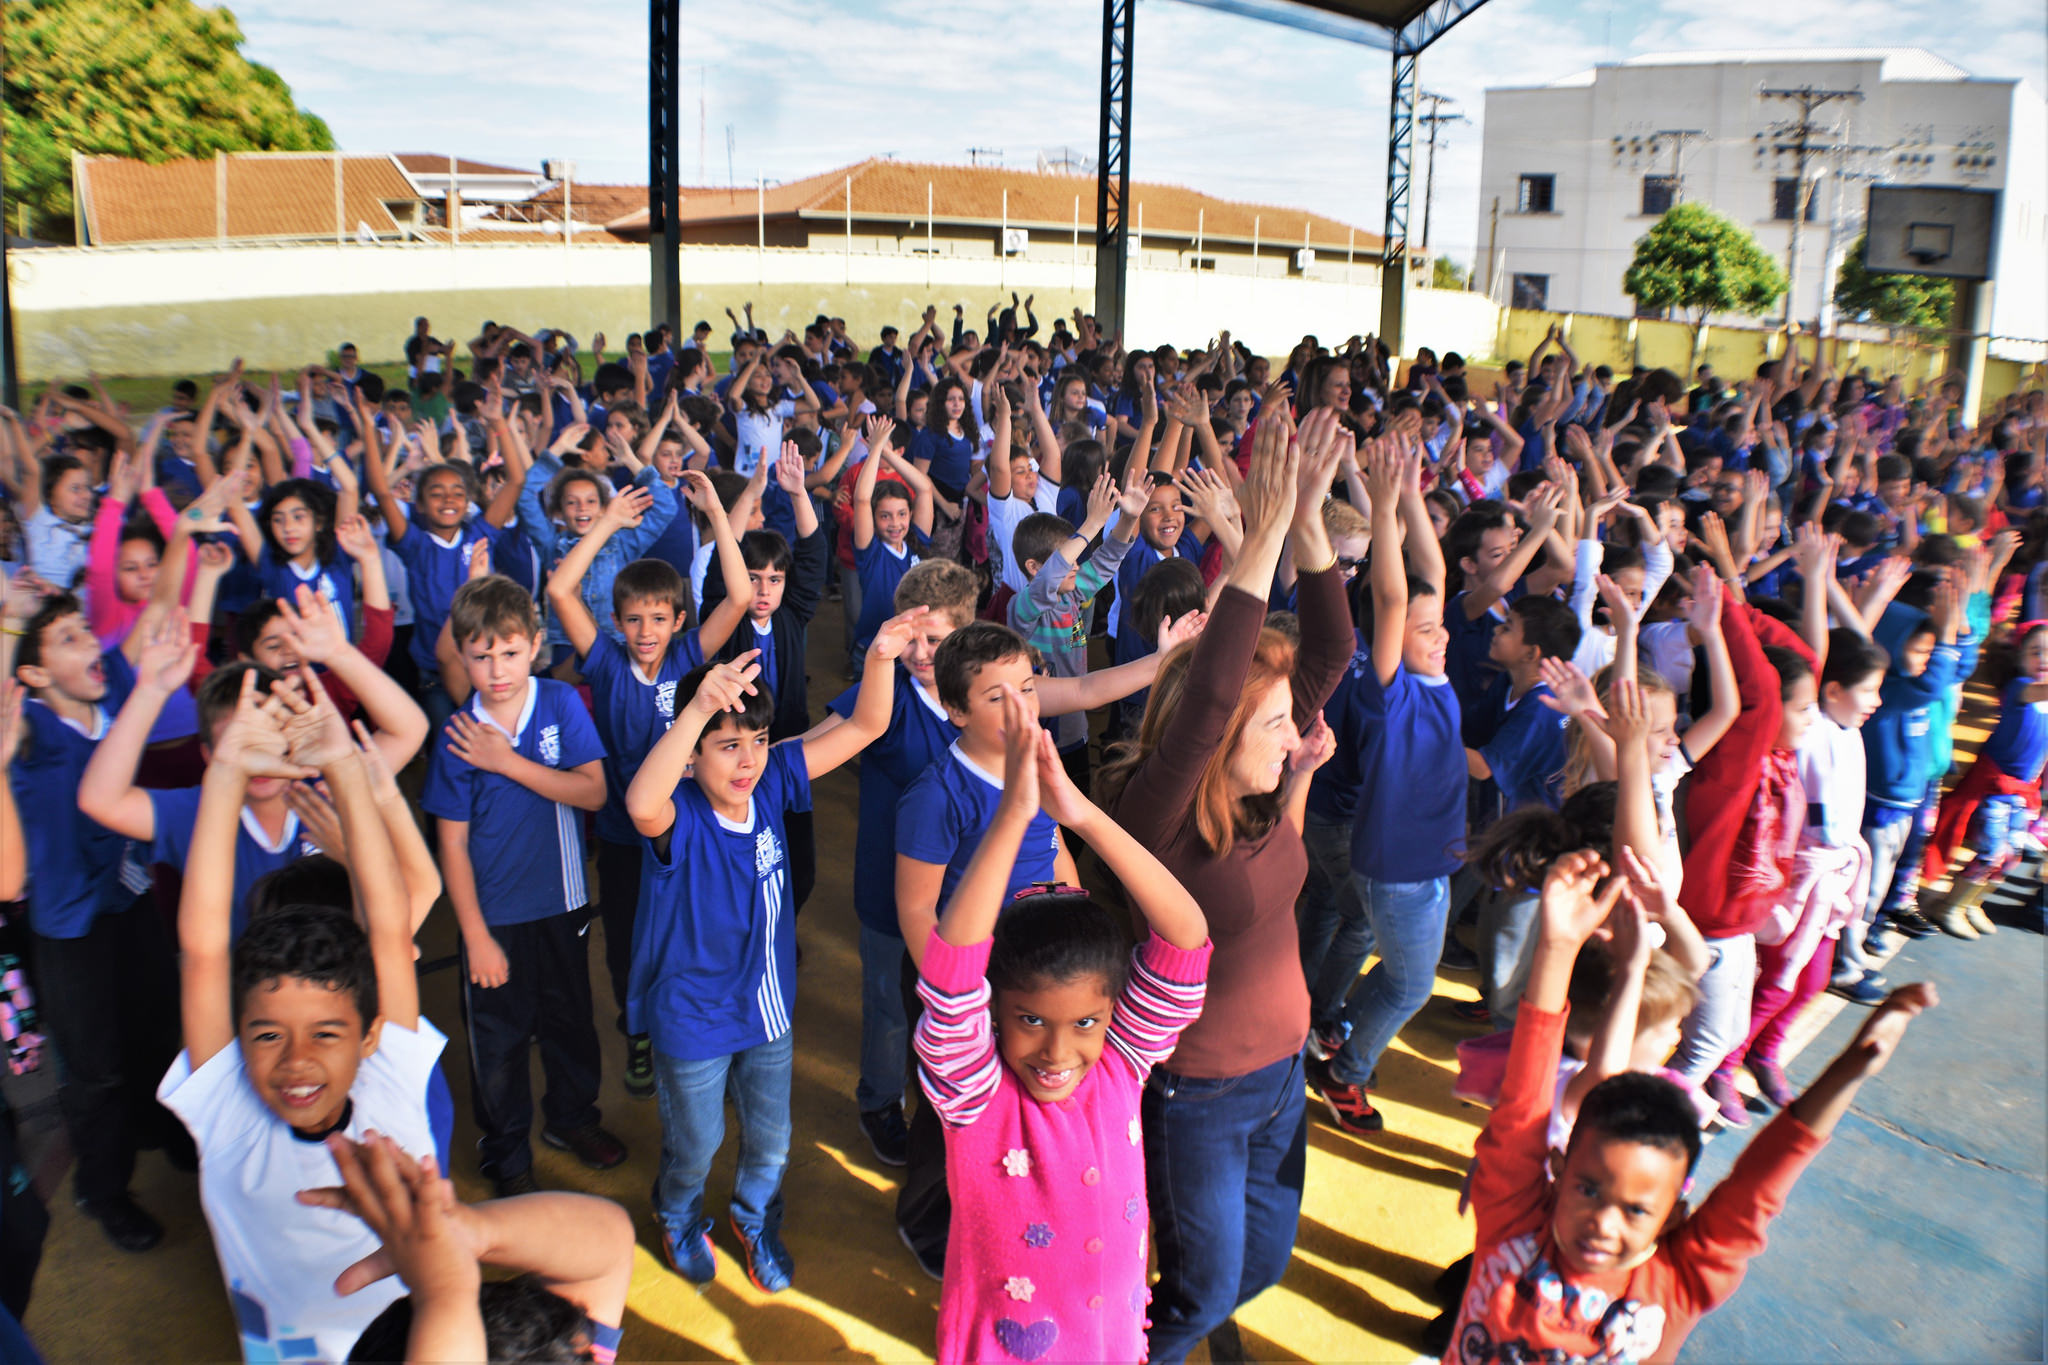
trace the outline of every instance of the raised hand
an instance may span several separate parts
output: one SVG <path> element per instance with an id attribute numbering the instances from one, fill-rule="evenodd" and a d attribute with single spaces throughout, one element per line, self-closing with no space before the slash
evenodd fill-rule
<path id="1" fill-rule="evenodd" d="M 1135 518 L 1141 515 L 1150 499 L 1153 484 L 1143 471 L 1130 471 L 1128 484 L 1121 491 L 1113 490 L 1116 494 L 1116 508 L 1122 517 Z"/>
<path id="2" fill-rule="evenodd" d="M 1560 518 L 1564 490 L 1557 485 L 1546 483 L 1532 490 L 1525 502 L 1524 509 L 1528 524 L 1528 534 L 1532 536 L 1544 536 L 1555 527 Z"/>
<path id="3" fill-rule="evenodd" d="M 225 543 L 210 542 L 198 547 L 196 554 L 196 577 L 204 581 L 216 580 L 226 575 L 234 566 L 236 555 Z"/>
<path id="4" fill-rule="evenodd" d="M 432 1154 L 414 1160 L 387 1136 L 369 1130 L 361 1144 L 339 1133 L 326 1140 L 344 1184 L 298 1192 L 299 1203 L 347 1212 L 362 1220 L 380 1240 L 380 1250 L 344 1269 L 334 1285 L 337 1295 L 349 1295 L 395 1273 L 420 1300 L 474 1301 L 481 1279 L 479 1260 L 486 1248 L 483 1230 L 455 1197 L 451 1183 L 441 1177 Z"/>
<path id="5" fill-rule="evenodd" d="M 1037 809 L 1041 803 L 1039 756 L 1041 746 L 1051 740 L 1051 734 L 1038 723 L 1023 695 L 1018 689 L 1006 684 L 1002 693 L 1003 733 L 1005 752 L 1003 802 L 1014 803 L 1014 808 Z"/>
<path id="6" fill-rule="evenodd" d="M 1034 742 L 1035 771 L 1040 808 L 1056 823 L 1070 827 L 1080 826 L 1094 810 L 1092 804 L 1076 786 L 1061 760 L 1052 733 L 1040 727 L 1026 727 L 1035 731 Z"/>
<path id="7" fill-rule="evenodd" d="M 1607 863 L 1592 851 L 1581 850 L 1564 855 L 1552 864 L 1541 891 L 1539 911 L 1542 937 L 1553 943 L 1576 948 L 1604 926 L 1625 883 L 1618 877 L 1601 886 L 1609 871 Z"/>
<path id="8" fill-rule="evenodd" d="M 1595 576 L 1595 588 L 1601 602 L 1607 609 L 1611 623 L 1619 629 L 1625 621 L 1633 618 L 1634 610 L 1620 586 L 1609 576 L 1603 573 Z"/>
<path id="9" fill-rule="evenodd" d="M 1311 726 L 1302 733 L 1300 746 L 1288 757 L 1287 766 L 1289 773 L 1299 777 L 1311 775 L 1329 761 L 1336 751 L 1336 736 L 1319 711 Z"/>
<path id="10" fill-rule="evenodd" d="M 1701 564 L 1692 570 L 1690 604 L 1687 614 L 1688 623 L 1703 639 L 1711 636 L 1719 631 L 1723 605 L 1722 586 L 1711 565 Z"/>
<path id="11" fill-rule="evenodd" d="M 1546 707 L 1567 716 L 1590 717 L 1605 721 L 1607 716 L 1590 679 L 1577 665 L 1568 659 L 1551 656 L 1542 659 L 1539 666 L 1539 678 L 1550 690 L 1538 698 Z"/>
<path id="12" fill-rule="evenodd" d="M 865 442 L 871 455 L 878 455 L 890 445 L 895 424 L 892 418 L 877 412 L 867 419 L 864 431 Z"/>
<path id="13" fill-rule="evenodd" d="M 299 817 L 302 830 L 323 853 L 339 861 L 347 861 L 346 841 L 339 815 L 329 798 L 314 784 L 302 781 L 293 783 L 286 788 L 284 794 L 287 807 Z"/>
<path id="14" fill-rule="evenodd" d="M 1823 531 L 1817 521 L 1809 521 L 1800 527 L 1795 540 L 1795 558 L 1803 578 L 1809 581 L 1819 580 L 1822 576 L 1832 577 L 1838 542 L 1835 537 Z"/>
<path id="15" fill-rule="evenodd" d="M 761 671 L 758 661 L 760 650 L 749 650 L 729 661 L 717 664 L 706 674 L 688 707 L 707 719 L 727 711 L 738 712 L 744 709 L 743 697 L 756 693 L 754 683 Z"/>
<path id="16" fill-rule="evenodd" d="M 347 724 L 341 717 L 310 664 L 301 664 L 298 677 L 303 693 L 286 686 L 277 689 L 277 697 L 286 709 L 283 726 L 291 760 L 312 769 L 324 769 L 353 755 L 356 748 Z"/>
<path id="17" fill-rule="evenodd" d="M 26 729 L 21 720 L 22 706 L 25 689 L 12 679 L 0 678 L 0 769 L 4 769 L 17 752 Z M 0 775 L 0 780 L 5 780 L 4 775 Z"/>
<path id="18" fill-rule="evenodd" d="M 1184 615 L 1175 622 L 1162 618 L 1157 639 L 1158 653 L 1163 656 L 1174 648 L 1198 637 L 1207 624 L 1208 615 L 1205 611 L 1195 610 Z"/>
<path id="19" fill-rule="evenodd" d="M 927 606 L 919 605 L 890 619 L 879 628 L 870 646 L 870 652 L 881 660 L 896 660 L 905 653 L 917 635 L 929 611 Z"/>
<path id="20" fill-rule="evenodd" d="M 1106 468 L 1097 478 L 1088 496 L 1086 518 L 1088 523 L 1098 526 L 1105 524 L 1111 511 L 1120 506 L 1120 495 Z M 1141 502 L 1139 512 L 1144 508 Z"/>
<path id="21" fill-rule="evenodd" d="M 1638 683 L 1619 678 L 1611 684 L 1605 729 L 1620 751 L 1625 744 L 1644 745 L 1651 729 L 1648 705 Z"/>
<path id="22" fill-rule="evenodd" d="M 318 770 L 292 760 L 288 755 L 289 743 L 283 724 L 283 707 L 276 697 L 266 699 L 259 690 L 256 669 L 244 672 L 235 710 L 214 743 L 211 762 L 240 773 L 246 779 L 273 778 L 298 779 L 316 776 Z"/>
<path id="23" fill-rule="evenodd" d="M 806 495 L 804 486 L 805 472 L 804 459 L 793 442 L 784 442 L 779 458 L 775 462 L 774 476 L 778 486 L 792 498 Z"/>
<path id="24" fill-rule="evenodd" d="M 336 540 L 341 549 L 353 559 L 360 562 L 379 552 L 379 547 L 367 520 L 358 514 L 339 520 L 335 528 Z"/>
<path id="25" fill-rule="evenodd" d="M 298 658 L 313 663 L 326 664 L 348 646 L 347 638 L 337 615 L 325 600 L 310 586 L 302 584 L 296 588 L 294 598 L 279 598 L 280 620 L 293 645 Z"/>
<path id="26" fill-rule="evenodd" d="M 1175 477 L 1175 483 L 1198 517 L 1212 525 L 1236 519 L 1240 515 L 1236 498 L 1225 479 L 1215 471 L 1188 467 Z"/>
<path id="27" fill-rule="evenodd" d="M 186 686 L 199 656 L 199 647 L 191 638 L 191 632 L 181 613 L 166 606 L 153 605 L 144 609 L 133 629 L 142 636 L 143 643 L 135 661 L 137 683 L 168 694 Z"/>
<path id="28" fill-rule="evenodd" d="M 1245 515 L 1247 537 L 1283 531 L 1292 517 L 1297 494 L 1301 450 L 1293 438 L 1293 427 L 1282 406 L 1263 411 L 1255 434 L 1249 472 L 1237 495 Z"/>
<path id="29" fill-rule="evenodd" d="M 1864 1023 L 1844 1056 L 1852 1060 L 1865 1078 L 1877 1074 L 1888 1064 L 1908 1026 L 1920 1013 L 1939 1004 L 1938 992 L 1932 982 L 1915 982 L 1896 988 Z"/>
<path id="30" fill-rule="evenodd" d="M 615 530 L 637 528 L 653 505 L 652 491 L 643 487 L 633 486 L 615 496 L 606 505 L 599 520 Z"/>

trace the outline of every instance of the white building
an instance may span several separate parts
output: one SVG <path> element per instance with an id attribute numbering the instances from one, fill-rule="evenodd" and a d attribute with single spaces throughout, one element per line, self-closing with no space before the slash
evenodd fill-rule
<path id="1" fill-rule="evenodd" d="M 1762 248 L 1786 264 L 1791 243 L 1798 156 L 1790 149 L 1801 106 L 1762 92 L 1806 87 L 1858 93 L 1815 108 L 1808 212 L 1800 231 L 1795 316 L 1809 320 L 1828 312 L 1836 268 L 1861 231 L 1869 183 L 1954 186 L 2001 191 L 1992 318 L 1993 354 L 2039 359 L 2048 336 L 2048 108 L 2040 91 L 2011 80 L 1981 80 L 1923 49 L 1884 48 L 1651 54 L 1589 69 L 1539 87 L 1490 89 L 1486 94 L 1479 212 L 1480 277 L 1503 302 L 1566 311 L 1628 316 L 1635 308 L 1620 286 L 1636 242 L 1676 197 L 1708 205 L 1753 232 Z"/>

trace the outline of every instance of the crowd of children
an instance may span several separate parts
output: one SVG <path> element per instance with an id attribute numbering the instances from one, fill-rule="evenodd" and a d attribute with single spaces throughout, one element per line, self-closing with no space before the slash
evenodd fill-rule
<path id="1" fill-rule="evenodd" d="M 857 921 L 860 982 L 815 982 L 860 1002 L 859 1078 L 848 1114 L 897 1185 L 896 1236 L 940 1289 L 939 1360 L 1180 1360 L 1286 1269 L 1303 1203 L 1309 1102 L 1346 1134 L 1381 1132 L 1377 1066 L 1449 969 L 1478 972 L 1457 1094 L 1493 1106 L 1467 1186 L 1478 1235 L 1427 1344 L 1447 1360 L 1667 1358 L 1733 1288 L 1796 1177 L 1935 991 L 1883 977 L 1898 938 L 1989 935 L 1988 891 L 2039 842 L 2048 731 L 2048 620 L 2030 619 L 2048 553 L 2048 393 L 2037 383 L 1963 425 L 1959 384 L 1835 372 L 1827 344 L 1788 328 L 1770 361 L 1736 380 L 1581 364 L 1557 330 L 1483 394 L 1461 357 L 1304 338 L 1278 367 L 1233 340 L 1132 352 L 1078 311 L 1046 332 L 1015 298 L 981 337 L 959 306 L 861 354 L 838 318 L 772 339 L 735 315 L 728 359 L 657 327 L 611 361 L 562 332 L 487 324 L 466 346 L 415 325 L 402 378 L 339 361 L 259 383 L 240 366 L 138 418 L 96 386 L 51 387 L 26 417 L 1 409 L 0 896 L 19 902 L 37 1023 L 56 1054 L 78 1206 L 124 1251 L 148 1251 L 163 1228 L 128 1192 L 140 1149 L 193 1170 L 248 1360 L 612 1358 L 619 1344 L 634 1233 L 617 1204 L 538 1188 L 530 1066 L 541 1063 L 539 1140 L 600 1171 L 630 1160 L 597 1103 L 607 1067 L 660 1113 L 650 1210 L 665 1264 L 704 1285 L 721 1256 L 706 1192 L 731 1103 L 738 1128 L 726 1248 L 764 1293 L 801 1282 L 783 1234 L 797 1060 L 798 914 L 815 898 Z M 1823 991 L 1874 1012 L 1803 1096 L 1785 1077 L 1787 1037 Z M 459 945 L 460 1016 L 422 1014 L 415 937 L 445 898 Z M 858 761 L 851 869 L 819 869 L 813 784 Z M 1778 1112 L 1694 1212 L 1679 1207 L 1703 1137 Z M 1983 676 L 1998 711 L 1973 767 L 1950 782 L 1963 683 Z M 0 1285 L 18 1317 L 36 1261 L 12 1190 Z M 477 1146 L 454 1151 L 449 1039 L 461 1038 Z M 617 1045 L 592 999 L 591 927 L 600 933 Z M 813 648 L 821 604 L 837 593 L 845 650 Z M 486 1178 L 496 1198 L 458 1202 L 453 1170 Z"/>

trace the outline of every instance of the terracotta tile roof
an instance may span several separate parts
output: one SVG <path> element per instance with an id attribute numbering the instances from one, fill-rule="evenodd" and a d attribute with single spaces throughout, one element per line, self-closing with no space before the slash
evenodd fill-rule
<path id="1" fill-rule="evenodd" d="M 207 240 L 217 237 L 218 171 L 213 159 L 184 159 L 155 164 L 119 157 L 80 158 L 76 173 L 78 195 L 89 242 L 96 245 Z M 336 218 L 333 154 L 321 153 L 241 153 L 226 157 L 226 236 L 238 239 L 333 238 Z M 402 228 L 385 204 L 417 201 L 419 195 L 390 155 L 342 155 L 342 229 L 352 237 L 364 222 L 379 236 L 397 236 Z"/>
<path id="2" fill-rule="evenodd" d="M 646 185 L 572 182 L 569 195 L 570 210 L 576 222 L 607 223 L 638 210 L 645 212 L 648 196 Z M 563 187 L 558 183 L 552 183 L 525 200 L 501 206 L 495 216 L 522 221 L 560 221 Z"/>
<path id="3" fill-rule="evenodd" d="M 769 216 L 836 218 L 845 213 L 847 180 L 851 178 L 854 216 L 923 220 L 930 185 L 934 218 L 940 221 L 997 223 L 1003 220 L 1003 191 L 1009 191 L 1008 220 L 1012 226 L 1050 230 L 1071 229 L 1077 194 L 1084 229 L 1094 221 L 1094 178 L 1017 170 L 872 159 L 764 190 L 757 205 L 755 192 L 717 187 L 682 191 L 680 213 L 685 225 L 754 218 L 759 206 Z M 1277 247 L 1301 244 L 1305 229 L 1311 244 L 1328 251 L 1353 239 L 1353 226 L 1298 208 L 1230 200 L 1179 186 L 1139 181 L 1131 185 L 1133 227 L 1142 219 L 1146 233 L 1193 238 L 1199 227 L 1205 239 L 1251 241 L 1255 235 Z M 646 233 L 646 210 L 641 208 L 608 224 L 616 231 Z M 1355 229 L 1357 249 L 1379 251 L 1383 241 L 1378 233 Z"/>
<path id="4" fill-rule="evenodd" d="M 393 156 L 406 171 L 417 174 L 445 174 L 450 160 L 446 155 L 422 153 L 400 153 Z M 454 165 L 458 174 L 537 177 L 538 172 L 530 168 L 514 168 L 483 163 L 457 157 Z"/>

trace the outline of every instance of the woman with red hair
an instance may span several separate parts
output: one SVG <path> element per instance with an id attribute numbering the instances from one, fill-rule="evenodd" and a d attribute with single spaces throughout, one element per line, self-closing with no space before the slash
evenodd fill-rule
<path id="1" fill-rule="evenodd" d="M 1150 1315 L 1149 1352 L 1154 1361 L 1180 1361 L 1242 1303 L 1279 1280 L 1292 1250 L 1305 1171 L 1306 1119 L 1301 1053 L 1310 1021 L 1293 908 L 1308 868 L 1300 832 L 1309 778 L 1335 747 L 1319 713 L 1354 650 L 1343 579 L 1320 516 L 1345 440 L 1334 410 L 1317 411 L 1297 434 L 1283 404 L 1273 405 L 1256 433 L 1249 477 L 1242 491 L 1246 527 L 1243 544 L 1202 637 L 1162 660 L 1137 739 L 1112 751 L 1097 787 L 1103 806 L 1193 893 L 1207 917 L 1214 949 L 1206 1008 L 1145 1086 L 1142 1128 L 1161 1276 Z M 1300 647 L 1265 625 L 1266 601 L 1283 547 L 1290 541 L 1299 574 Z"/>

